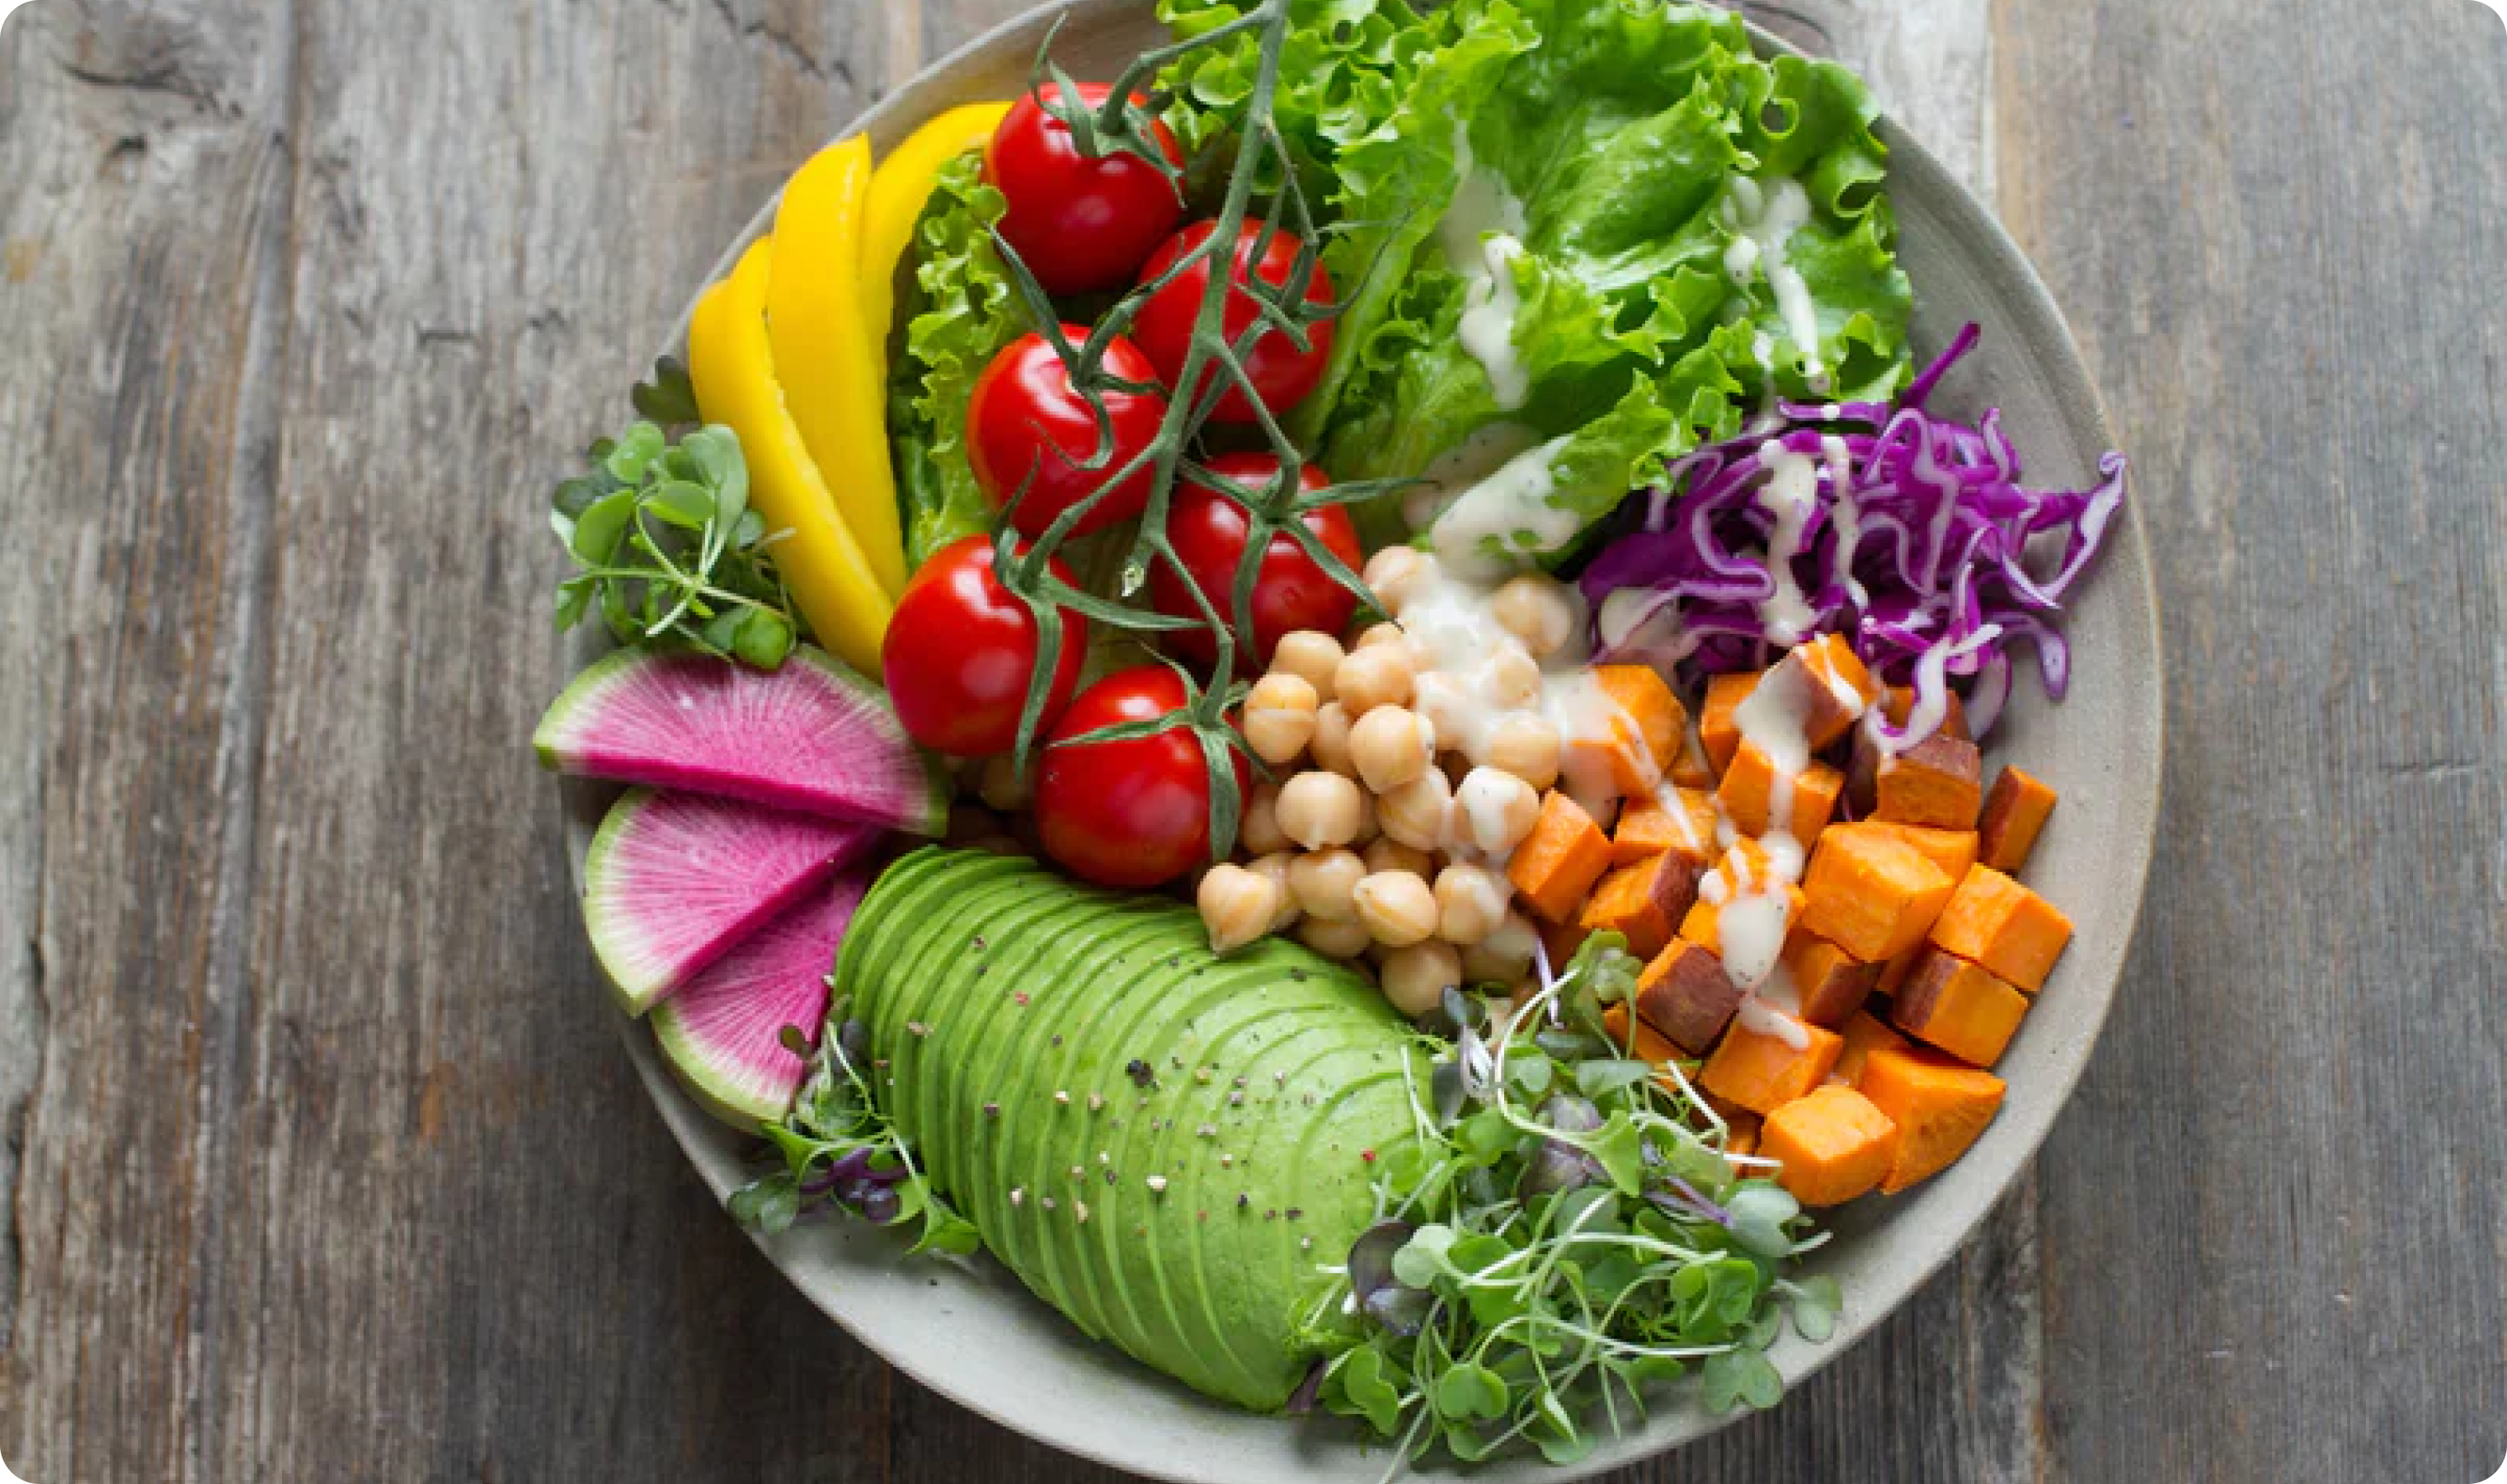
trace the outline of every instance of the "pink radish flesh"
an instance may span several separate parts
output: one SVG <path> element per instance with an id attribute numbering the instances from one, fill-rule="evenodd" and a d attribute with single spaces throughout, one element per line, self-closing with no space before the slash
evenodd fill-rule
<path id="1" fill-rule="evenodd" d="M 701 972 L 656 1009 L 650 1019 L 657 1042 L 678 1079 L 716 1116 L 743 1127 L 783 1117 L 807 1073 L 807 1062 L 783 1044 L 784 1030 L 794 1028 L 814 1050 L 821 1034 L 830 996 L 828 979 L 845 931 L 870 882 L 871 872 L 858 866 L 840 873 L 831 885 L 801 900 Z"/>

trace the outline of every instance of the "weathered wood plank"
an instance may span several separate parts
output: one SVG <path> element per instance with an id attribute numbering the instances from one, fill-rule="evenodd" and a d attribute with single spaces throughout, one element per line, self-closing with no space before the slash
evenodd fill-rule
<path id="1" fill-rule="evenodd" d="M 199 1478 L 209 1464 L 201 1410 L 223 1366 L 213 1295 L 232 1191 L 233 1102 L 242 1070 L 232 1053 L 250 994 L 233 948 L 257 754 L 270 412 L 268 286 L 285 271 L 291 34 L 287 8 L 213 3 L 153 10 L 44 7 L 12 23 L 0 174 L 9 268 L 0 297 L 12 355 L 0 372 L 0 420 L 13 455 L 4 670 L 33 682 L 9 698 L 10 854 L 38 873 L 31 895 L 12 887 L 8 1020 L 8 1086 L 40 1079 L 14 1180 L 14 1317 L 0 1401 L 13 1458 L 158 1478 Z"/>
<path id="2" fill-rule="evenodd" d="M 2044 1161 L 2049 1424 L 2059 1474 L 2079 1478 L 2485 1478 L 2497 1466 L 2507 1399 L 2507 1198 L 2501 1195 L 2507 1032 L 2507 784 L 2502 786 L 2507 500 L 2494 454 L 2507 431 L 2507 323 L 2497 314 L 2497 265 L 2507 257 L 2507 102 L 2496 87 L 2507 32 L 2465 0 L 2384 6 L 2002 6 L 2000 119 L 2006 209 L 2072 315 L 2129 449 L 2161 563 L 2171 663 L 2167 820 L 2138 952 L 2101 1052 Z"/>

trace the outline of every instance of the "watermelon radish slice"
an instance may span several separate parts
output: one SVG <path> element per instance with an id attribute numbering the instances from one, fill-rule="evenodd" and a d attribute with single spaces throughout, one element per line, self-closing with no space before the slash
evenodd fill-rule
<path id="1" fill-rule="evenodd" d="M 746 1131 L 785 1115 L 807 1072 L 807 1062 L 782 1044 L 784 1028 L 796 1028 L 814 1050 L 819 1039 L 830 997 L 828 979 L 844 933 L 871 881 L 870 871 L 857 867 L 846 870 L 733 948 L 653 1010 L 649 1023 L 665 1059 L 684 1087 L 715 1116 Z"/>
<path id="2" fill-rule="evenodd" d="M 910 740 L 883 692 L 821 651 L 804 646 L 774 673 L 700 654 L 619 650 L 584 670 L 552 706 L 534 736 L 542 765 L 562 773 L 738 799 L 781 810 L 862 822 L 935 837 L 945 831 L 950 790 L 945 777 Z"/>
<path id="3" fill-rule="evenodd" d="M 821 890 L 841 867 L 859 857 L 882 834 L 878 827 L 773 811 L 726 800 L 635 788 L 627 793 L 604 819 L 588 851 L 584 869 L 586 924 L 597 958 L 628 1014 L 640 1016 L 790 906 Z"/>

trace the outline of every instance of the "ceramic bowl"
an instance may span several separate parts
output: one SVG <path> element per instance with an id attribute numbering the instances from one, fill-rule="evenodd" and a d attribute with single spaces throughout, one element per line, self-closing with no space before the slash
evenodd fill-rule
<path id="1" fill-rule="evenodd" d="M 1769 1354 L 1789 1385 L 1798 1383 L 1878 1324 L 1952 1255 L 2032 1157 L 2080 1077 L 2118 987 L 2151 858 L 2162 778 L 2162 672 L 2152 567 L 2141 525 L 2129 509 L 2068 620 L 2076 655 L 2068 700 L 2051 705 L 2024 668 L 1986 765 L 2015 760 L 2059 788 L 2063 800 L 2030 862 L 2029 881 L 2074 918 L 2078 934 L 1998 1068 L 2011 1084 L 2006 1106 L 1978 1145 L 1948 1171 L 1904 1197 L 1857 1202 L 1836 1214 L 1834 1239 L 1809 1264 L 1839 1282 L 1845 1305 L 1835 1335 L 1816 1346 L 1789 1333 Z M 1141 1475 L 1205 1484 L 1376 1484 L 1389 1458 L 1341 1420 L 1251 1417 L 1207 1400 L 1079 1333 L 998 1265 L 900 1264 L 890 1237 L 853 1223 L 802 1228 L 760 1245 L 802 1294 L 886 1360 L 954 1401 L 1050 1446 Z M 1916 289 L 1914 339 L 1920 362 L 1971 319 L 1985 326 L 1984 341 L 1936 398 L 1945 412 L 1999 406 L 2035 485 L 2085 485 L 2111 442 L 2094 391 L 2061 315 L 2022 254 L 1987 210 L 1909 137 L 1885 126 L 1903 262 Z M 857 123 L 883 155 L 926 119 L 960 103 L 1016 95 L 1050 25 L 1064 22 L 1056 53 L 1073 76 L 1108 75 L 1161 35 L 1145 0 L 1078 0 L 1036 11 L 970 44 L 883 100 Z M 643 1084 L 708 1186 L 723 1196 L 747 1179 L 754 1143 L 712 1121 L 674 1085 L 642 1026 L 620 1024 Z M 1550 1467 L 1534 1457 L 1479 1466 L 1482 1479 L 1561 1484 L 1677 1447 L 1724 1425 L 1673 1387 L 1642 1429 L 1605 1442 L 1573 1468 Z M 565 783 L 567 846 L 576 871 L 612 790 Z M 724 257 L 719 272 L 773 221 L 769 201 Z M 585 996 L 586 1014 L 611 1014 L 606 996 Z"/>

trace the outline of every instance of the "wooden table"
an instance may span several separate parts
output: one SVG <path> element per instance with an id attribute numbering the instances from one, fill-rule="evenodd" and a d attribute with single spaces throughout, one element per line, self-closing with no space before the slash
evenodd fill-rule
<path id="1" fill-rule="evenodd" d="M 632 1082 L 572 917 L 551 790 L 521 743 L 561 677 L 541 495 L 572 447 L 621 413 L 620 393 L 724 241 L 788 169 L 886 87 L 1016 7 L 1001 0 L 35 0 L 0 44 L 0 1452 L 34 1480 L 1070 1480 L 1089 1472 L 926 1395 L 809 1311 L 715 1210 Z M 1891 103 L 1980 179 L 2068 308 L 2138 470 L 2137 498 L 2162 555 L 2172 728 L 2164 840 L 2121 1009 L 2039 1166 L 1949 1273 L 1783 1408 L 1641 1471 L 1661 1480 L 2476 1480 L 2507 1450 L 2507 30 L 2471 1 L 1831 0 L 1762 17 L 1872 65 Z"/>

